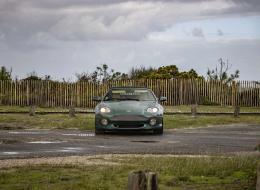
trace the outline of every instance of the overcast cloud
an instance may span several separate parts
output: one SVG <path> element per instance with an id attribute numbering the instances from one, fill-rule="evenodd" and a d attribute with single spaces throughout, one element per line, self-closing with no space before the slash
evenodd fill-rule
<path id="1" fill-rule="evenodd" d="M 259 80 L 260 65 L 259 61 L 260 39 L 260 0 L 153 0 L 134 1 L 112 0 L 45 0 L 41 1 L 29 0 L 0 0 L 0 65 L 12 67 L 15 75 L 22 77 L 33 70 L 42 75 L 49 74 L 58 79 L 71 77 L 77 72 L 90 71 L 100 64 L 105 63 L 118 70 L 126 72 L 133 66 L 144 65 L 157 67 L 163 65 L 175 64 L 183 69 L 196 69 L 199 73 L 205 75 L 207 67 L 214 67 L 220 57 L 227 59 L 232 63 L 234 69 L 241 69 L 241 79 Z"/>

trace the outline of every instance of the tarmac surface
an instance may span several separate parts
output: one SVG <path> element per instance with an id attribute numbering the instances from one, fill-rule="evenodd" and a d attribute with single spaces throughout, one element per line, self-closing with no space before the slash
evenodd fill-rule
<path id="1" fill-rule="evenodd" d="M 204 128 L 185 129 L 165 130 L 164 135 L 155 135 L 148 133 L 141 132 L 131 133 L 111 133 L 95 136 L 94 131 L 66 130 L 0 130 L 0 159 L 19 158 L 50 157 L 62 156 L 81 155 L 110 154 L 116 154 L 120 153 L 127 154 L 194 154 L 215 154 L 248 152 L 255 152 L 255 148 L 260 144 L 260 125 L 244 125 L 240 124 L 238 125 L 217 126 Z"/>

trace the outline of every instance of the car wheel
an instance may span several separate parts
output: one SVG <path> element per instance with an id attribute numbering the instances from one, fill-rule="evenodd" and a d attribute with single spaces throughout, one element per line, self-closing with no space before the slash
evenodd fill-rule
<path id="1" fill-rule="evenodd" d="M 154 129 L 153 133 L 154 131 L 154 134 L 162 135 L 164 130 L 164 126 L 163 128 L 164 125 L 162 120 L 162 127 L 159 129 Z"/>
<path id="2" fill-rule="evenodd" d="M 163 133 L 163 127 L 159 129 L 155 129 L 154 131 L 154 134 L 162 135 Z"/>
<path id="3" fill-rule="evenodd" d="M 102 130 L 95 129 L 95 135 L 99 135 L 104 134 L 104 131 Z"/>

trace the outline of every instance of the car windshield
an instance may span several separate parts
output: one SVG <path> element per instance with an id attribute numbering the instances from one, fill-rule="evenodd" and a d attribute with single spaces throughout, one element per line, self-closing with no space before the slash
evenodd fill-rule
<path id="1" fill-rule="evenodd" d="M 113 89 L 109 90 L 109 91 L 104 98 L 104 101 L 122 101 L 126 100 L 143 101 L 155 101 L 155 98 L 151 90 L 147 89 L 141 89 L 128 88 L 124 89 Z"/>

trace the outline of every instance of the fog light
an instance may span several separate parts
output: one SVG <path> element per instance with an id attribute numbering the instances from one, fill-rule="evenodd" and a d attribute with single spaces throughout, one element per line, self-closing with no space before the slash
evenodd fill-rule
<path id="1" fill-rule="evenodd" d="M 150 121 L 150 125 L 152 125 L 152 126 L 156 124 L 156 119 L 154 118 L 153 117 Z"/>
<path id="2" fill-rule="evenodd" d="M 106 119 L 101 119 L 101 124 L 103 125 L 107 125 L 108 124 L 108 120 Z"/>

